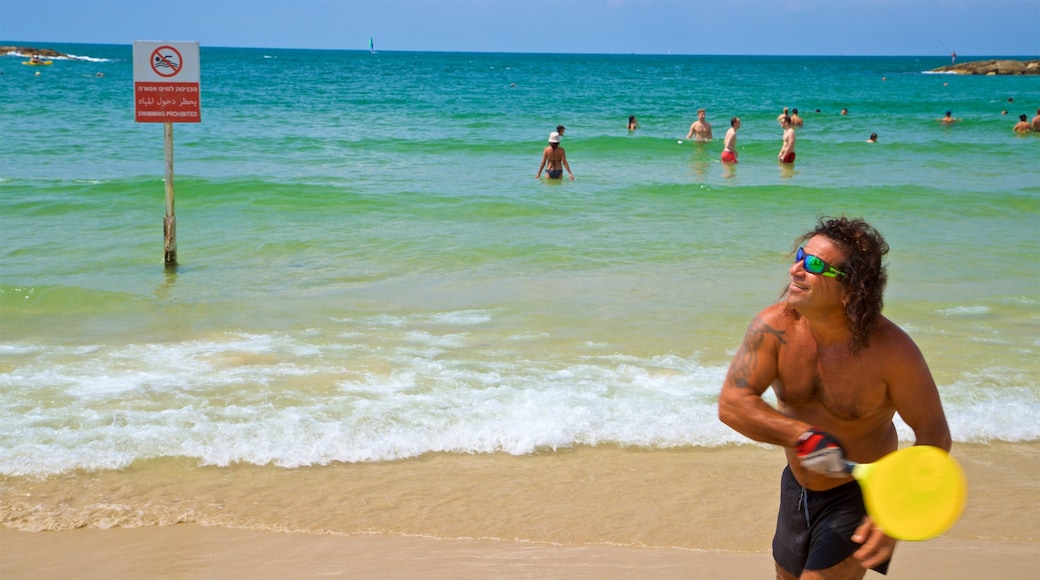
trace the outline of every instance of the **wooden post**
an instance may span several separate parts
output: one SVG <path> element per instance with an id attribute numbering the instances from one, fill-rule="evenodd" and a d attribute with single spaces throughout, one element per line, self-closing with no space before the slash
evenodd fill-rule
<path id="1" fill-rule="evenodd" d="M 176 243 L 176 222 L 174 206 L 173 163 L 173 124 L 169 122 L 164 122 L 164 142 L 166 171 L 165 184 L 165 215 L 163 224 L 164 228 L 164 264 L 168 268 L 177 266 Z"/>

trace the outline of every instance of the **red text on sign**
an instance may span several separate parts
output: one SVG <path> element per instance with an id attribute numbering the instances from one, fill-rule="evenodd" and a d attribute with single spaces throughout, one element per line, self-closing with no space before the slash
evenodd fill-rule
<path id="1" fill-rule="evenodd" d="M 137 122 L 200 122 L 199 83 L 137 82 L 135 86 L 135 116 Z"/>

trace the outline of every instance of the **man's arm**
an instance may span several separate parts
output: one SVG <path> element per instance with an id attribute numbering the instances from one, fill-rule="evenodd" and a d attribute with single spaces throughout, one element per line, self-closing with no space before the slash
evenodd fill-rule
<path id="1" fill-rule="evenodd" d="M 886 368 L 885 377 L 888 387 L 888 393 L 896 411 L 915 433 L 915 445 L 930 445 L 949 451 L 951 444 L 951 437 L 937 388 L 922 354 L 911 338 L 889 321 L 884 320 L 885 327 L 880 338 L 883 344 Z M 886 534 L 867 516 L 852 536 L 852 540 L 863 545 L 853 554 L 864 568 L 871 568 L 889 559 L 897 542 Z"/>
<path id="2" fill-rule="evenodd" d="M 915 433 L 915 445 L 931 445 L 949 451 L 951 444 L 951 437 L 937 388 L 922 354 L 910 337 L 886 319 L 884 332 L 885 356 L 889 362 L 886 377 L 889 395 L 897 412 Z M 852 540 L 863 545 L 854 554 L 864 568 L 871 568 L 889 559 L 897 542 L 875 525 L 867 516 L 852 536 Z"/>
<path id="3" fill-rule="evenodd" d="M 690 127 L 689 131 L 685 139 L 690 139 L 694 135 L 695 125 L 696 127 L 696 122 L 694 122 Z"/>
<path id="4" fill-rule="evenodd" d="M 719 399 L 719 419 L 738 432 L 754 440 L 786 447 L 794 447 L 800 435 L 811 426 L 785 416 L 763 400 L 761 396 L 777 377 L 779 347 L 785 343 L 785 332 L 778 323 L 782 315 L 781 306 L 775 305 L 762 311 L 749 325 L 742 343 L 731 362 Z"/>
<path id="5" fill-rule="evenodd" d="M 939 394 L 933 378 L 925 360 L 918 347 L 907 334 L 890 322 L 886 321 L 890 327 L 886 331 L 891 337 L 886 346 L 886 354 L 892 362 L 889 370 L 886 374 L 889 396 L 897 413 L 915 433 L 915 445 L 930 445 L 949 451 L 953 443 Z"/>

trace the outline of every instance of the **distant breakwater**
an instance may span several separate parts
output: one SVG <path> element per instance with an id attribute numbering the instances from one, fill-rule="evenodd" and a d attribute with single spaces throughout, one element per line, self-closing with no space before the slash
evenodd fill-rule
<path id="1" fill-rule="evenodd" d="M 936 68 L 932 72 L 948 72 L 969 75 L 985 75 L 989 76 L 1000 75 L 1040 75 L 1040 60 L 1030 60 L 1026 61 L 993 59 L 995 60 L 977 61 L 969 62 Z"/>
<path id="2" fill-rule="evenodd" d="M 37 55 L 41 57 L 58 58 L 70 58 L 67 54 L 51 49 L 29 47 L 7 46 L 0 46 L 0 56 L 14 52 L 26 56 Z"/>

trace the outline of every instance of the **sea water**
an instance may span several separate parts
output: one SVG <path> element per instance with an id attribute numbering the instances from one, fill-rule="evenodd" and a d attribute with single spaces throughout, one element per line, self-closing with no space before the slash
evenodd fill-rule
<path id="1" fill-rule="evenodd" d="M 253 465 L 276 470 L 348 462 L 393 462 L 434 452 L 531 454 L 582 445 L 656 449 L 721 446 L 748 441 L 717 421 L 716 400 L 729 361 L 754 313 L 776 300 L 788 277 L 793 240 L 823 216 L 854 215 L 874 223 L 891 244 L 885 314 L 912 334 L 931 365 L 956 442 L 1040 440 L 1040 253 L 1038 245 L 1040 134 L 1015 135 L 1010 126 L 1040 105 L 1038 77 L 976 77 L 928 74 L 944 57 L 793 57 L 411 53 L 201 47 L 201 123 L 174 125 L 178 267 L 163 268 L 164 156 L 162 125 L 134 122 L 131 46 L 55 45 L 78 58 L 30 68 L 11 55 L 0 61 L 0 473 L 11 478 L 118 472 L 152 460 L 208 466 Z M 543 148 L 558 123 L 567 126 L 563 142 L 576 181 L 534 179 Z M 782 136 L 775 118 L 786 105 L 802 115 L 794 167 L 776 164 Z M 720 164 L 721 139 L 733 115 L 742 118 L 736 167 Z M 706 108 L 716 140 L 705 144 L 684 140 L 698 108 Z M 935 121 L 948 109 L 961 121 L 949 127 Z M 627 132 L 627 116 L 636 115 L 640 129 Z"/>

